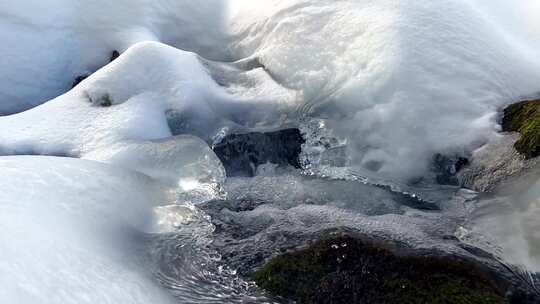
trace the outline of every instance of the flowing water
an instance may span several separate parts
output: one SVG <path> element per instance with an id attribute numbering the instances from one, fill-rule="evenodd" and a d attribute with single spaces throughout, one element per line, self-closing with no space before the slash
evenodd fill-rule
<path id="1" fill-rule="evenodd" d="M 269 257 L 305 243 L 331 231 L 349 231 L 360 232 L 376 239 L 399 243 L 405 247 L 465 257 L 488 265 L 502 276 L 510 279 L 533 294 L 539 292 L 535 265 L 516 257 L 516 251 L 523 251 L 534 243 L 535 221 L 532 202 L 513 206 L 512 210 L 526 209 L 520 213 L 505 211 L 503 202 L 509 202 L 501 193 L 489 198 L 459 187 L 424 183 L 409 185 L 393 183 L 380 179 L 363 176 L 346 166 L 343 141 L 331 137 L 328 130 L 321 129 L 320 121 L 316 120 L 304 125 L 304 129 L 319 126 L 318 132 L 307 135 L 320 137 L 307 139 L 300 156 L 304 169 L 282 167 L 269 163 L 258 166 L 255 177 L 227 177 L 218 195 L 210 195 L 195 205 L 173 206 L 162 209 L 157 214 L 166 223 L 172 221 L 174 228 L 167 233 L 151 235 L 149 243 L 152 264 L 158 266 L 154 273 L 161 284 L 167 288 L 183 303 L 282 303 L 266 295 L 251 282 L 249 275 Z M 514 229 L 525 215 L 531 220 L 523 222 L 526 232 Z M 526 255 L 529 259 L 537 257 L 532 247 Z M 515 238 L 516 234 L 522 235 L 527 241 Z M 327 143 L 321 146 L 321 133 Z M 489 234 L 497 238 L 487 242 Z"/>

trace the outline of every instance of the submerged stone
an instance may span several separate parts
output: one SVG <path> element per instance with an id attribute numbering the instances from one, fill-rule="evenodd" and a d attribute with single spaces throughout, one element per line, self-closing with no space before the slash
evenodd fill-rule
<path id="1" fill-rule="evenodd" d="M 257 132 L 242 134 L 232 134 L 227 136 L 218 144 L 214 146 L 214 151 L 220 159 L 225 167 L 228 176 L 254 176 L 258 166 L 268 163 L 272 163 L 281 166 L 291 166 L 297 168 L 301 168 L 299 157 L 301 152 L 301 148 L 305 141 L 299 129 L 286 129 L 278 131 L 265 133 Z"/>
<path id="2" fill-rule="evenodd" d="M 510 132 L 517 132 L 521 133 L 521 137 L 514 145 L 517 151 L 524 155 L 528 159 L 540 156 L 540 100 L 532 100 L 515 103 L 509 106 L 504 110 L 504 115 L 502 123 L 503 131 Z"/>
<path id="3" fill-rule="evenodd" d="M 320 240 L 307 248 L 283 254 L 271 259 L 259 270 L 255 273 L 255 279 L 258 285 L 275 295 L 280 296 L 302 303 L 380 303 L 509 303 L 502 291 L 488 273 L 471 263 L 457 258 L 414 256 L 399 256 L 383 246 L 361 240 L 360 238 L 347 235 L 342 235 Z"/>

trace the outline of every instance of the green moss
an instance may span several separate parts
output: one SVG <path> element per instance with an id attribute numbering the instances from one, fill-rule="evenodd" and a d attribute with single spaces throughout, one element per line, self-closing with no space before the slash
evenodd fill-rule
<path id="1" fill-rule="evenodd" d="M 306 298 L 313 289 L 317 287 L 317 280 L 323 276 L 327 270 L 325 268 L 325 264 L 318 260 L 317 256 L 309 256 L 307 259 L 303 253 L 293 254 L 286 257 L 279 257 L 271 260 L 258 272 L 255 275 L 256 280 L 264 289 L 272 291 L 278 291 L 283 294 L 295 294 L 295 298 Z M 294 283 L 289 282 L 290 278 L 294 278 Z"/>
<path id="2" fill-rule="evenodd" d="M 322 240 L 306 249 L 277 256 L 266 263 L 255 275 L 255 279 L 259 286 L 274 294 L 303 303 L 330 303 L 334 304 L 345 303 L 435 303 L 456 303 L 460 304 L 493 303 L 507 303 L 501 292 L 487 275 L 472 264 L 449 258 L 409 257 L 399 257 L 382 247 L 367 243 L 351 236 L 341 236 L 330 239 Z"/>
<path id="3" fill-rule="evenodd" d="M 540 156 L 540 100 L 534 100 L 530 101 L 524 101 L 511 105 L 504 110 L 503 124 L 503 131 L 514 132 L 520 132 L 522 136 L 516 143 L 515 146 L 516 150 L 524 155 L 528 158 L 532 158 Z"/>

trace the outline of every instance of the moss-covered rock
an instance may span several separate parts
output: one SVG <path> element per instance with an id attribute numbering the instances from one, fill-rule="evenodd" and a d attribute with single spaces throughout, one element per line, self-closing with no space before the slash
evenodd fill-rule
<path id="1" fill-rule="evenodd" d="M 512 132 L 517 132 L 521 133 L 521 138 L 515 144 L 515 149 L 527 158 L 532 158 L 540 156 L 540 100 L 532 100 L 515 103 L 511 105 L 504 110 L 504 115 L 502 125 L 503 131 Z"/>
<path id="2" fill-rule="evenodd" d="M 373 303 L 457 303 L 461 304 L 486 303 L 508 303 L 501 292 L 487 274 L 470 263 L 450 258 L 418 257 L 403 257 L 397 256 L 384 247 L 368 243 L 355 237 L 344 235 L 320 241 L 308 248 L 284 254 L 269 260 L 254 276 L 258 285 L 273 294 L 303 303 L 330 303 L 334 304 Z"/>

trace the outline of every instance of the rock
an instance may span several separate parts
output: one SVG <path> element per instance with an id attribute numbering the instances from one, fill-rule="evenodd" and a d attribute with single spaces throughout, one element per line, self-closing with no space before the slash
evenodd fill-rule
<path id="1" fill-rule="evenodd" d="M 86 97 L 91 104 L 95 106 L 104 107 L 111 107 L 114 103 L 111 97 L 108 93 L 104 93 L 97 96 L 93 97 L 88 94 L 89 93 L 85 91 Z"/>
<path id="2" fill-rule="evenodd" d="M 382 245 L 368 242 L 358 237 L 344 234 L 320 240 L 307 248 L 286 253 L 272 258 L 259 270 L 255 273 L 255 279 L 258 285 L 275 295 L 281 296 L 302 303 L 330 303 L 334 304 L 375 303 L 508 303 L 502 290 L 486 271 L 466 261 L 455 258 L 443 257 L 398 256 Z"/>
<path id="3" fill-rule="evenodd" d="M 538 100 L 522 101 L 508 106 L 504 111 L 504 116 L 502 122 L 503 131 L 508 132 L 519 132 L 522 136 L 514 145 L 517 151 L 524 155 L 528 159 L 540 156 L 540 99 Z"/>
<path id="4" fill-rule="evenodd" d="M 515 176 L 522 174 L 528 170 L 537 166 L 539 162 L 539 158 L 529 159 L 522 155 L 515 149 L 514 144 L 519 140 L 520 135 L 516 133 L 512 133 L 502 135 L 474 153 L 468 166 L 460 171 L 457 176 L 461 186 L 480 192 L 491 192 L 504 182 Z"/>
<path id="5" fill-rule="evenodd" d="M 459 185 L 459 180 L 457 174 L 465 167 L 469 164 L 469 159 L 458 155 L 452 156 L 448 156 L 440 154 L 436 154 L 433 159 L 432 170 L 435 174 L 435 179 L 438 184 L 447 185 Z"/>
<path id="6" fill-rule="evenodd" d="M 505 108 L 502 120 L 502 129 L 505 133 L 490 142 L 480 149 L 474 152 L 469 164 L 456 175 L 461 186 L 480 192 L 492 192 L 499 186 L 512 178 L 526 173 L 538 165 L 540 153 L 540 100 L 530 100 L 516 103 Z"/>
<path id="7" fill-rule="evenodd" d="M 381 263 L 408 257 L 412 262 L 411 267 L 419 263 L 414 261 L 457 261 L 471 267 L 478 268 L 481 273 L 493 274 L 493 279 L 502 290 L 499 294 L 511 294 L 514 298 L 523 300 L 510 303 L 538 303 L 538 295 L 518 271 L 510 265 L 501 264 L 500 260 L 484 250 L 461 243 L 454 234 L 455 230 L 451 228 L 445 231 L 449 225 L 443 224 L 432 235 L 425 234 L 423 239 L 440 238 L 441 243 L 418 247 L 416 242 L 390 233 L 361 228 L 368 223 L 362 224 L 362 217 L 344 217 L 338 221 L 334 220 L 338 215 L 330 211 L 331 219 L 325 219 L 325 210 L 306 202 L 302 210 L 311 209 L 312 211 L 305 212 L 291 206 L 289 202 L 271 203 L 265 200 L 243 198 L 239 199 L 210 201 L 199 206 L 210 218 L 215 228 L 211 248 L 221 255 L 221 262 L 233 269 L 242 277 L 249 279 L 254 277 L 254 273 L 264 268 L 265 262 L 276 256 L 308 249 L 326 240 L 347 237 L 356 239 L 364 245 L 356 247 L 353 251 L 358 253 L 369 252 L 369 247 L 383 248 L 393 258 L 388 260 L 382 256 Z M 369 298 L 361 298 L 368 299 L 365 303 L 416 303 L 418 302 L 378 302 L 374 300 L 370 302 Z M 274 292 L 275 294 L 295 299 L 291 295 Z M 402 264 L 398 264 L 400 273 L 407 268 Z M 401 230 L 408 230 L 408 224 L 402 223 Z M 440 302 L 443 303 L 479 303 L 470 301 L 466 302 Z M 375 226 L 384 227 L 384 223 L 378 222 Z M 362 256 L 355 258 L 358 263 L 362 260 Z M 355 274 L 345 273 L 351 278 Z M 336 303 L 350 303 L 345 300 Z M 314 301 L 309 303 L 326 303 Z M 323 297 L 335 295 L 319 295 Z M 263 283 L 259 281 L 261 288 Z"/>
<path id="8" fill-rule="evenodd" d="M 83 81 L 91 75 L 93 73 L 87 72 L 86 72 L 81 75 L 76 77 L 72 84 L 72 88 L 74 88 Z"/>
<path id="9" fill-rule="evenodd" d="M 220 159 L 225 167 L 228 176 L 254 176 L 258 166 L 263 164 L 270 163 L 276 164 L 280 166 L 291 166 L 297 168 L 301 168 L 299 157 L 302 147 L 305 141 L 298 129 L 286 129 L 280 131 L 264 133 L 258 132 L 242 134 L 234 134 L 225 136 L 221 142 L 214 146 L 213 150 Z"/>
<path id="10" fill-rule="evenodd" d="M 116 50 L 115 49 L 112 53 L 110 58 L 110 62 L 112 62 L 117 59 L 120 55 L 120 53 Z"/>
<path id="11" fill-rule="evenodd" d="M 72 84 L 72 88 L 74 88 L 83 81 L 91 75 L 93 74 L 90 72 L 86 72 L 76 77 Z M 120 55 L 120 53 L 116 50 L 114 50 L 111 55 L 109 62 L 111 62 L 118 58 Z"/>

